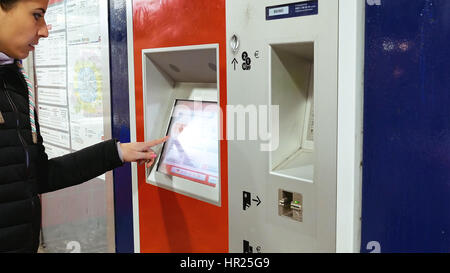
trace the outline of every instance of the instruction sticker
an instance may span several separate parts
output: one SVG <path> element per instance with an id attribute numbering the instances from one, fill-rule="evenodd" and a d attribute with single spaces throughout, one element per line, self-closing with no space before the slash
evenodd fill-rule
<path id="1" fill-rule="evenodd" d="M 266 7 L 266 20 L 272 20 L 304 16 L 314 15 L 318 14 L 318 0 L 314 0 L 310 1 L 302 2 L 274 6 Z"/>

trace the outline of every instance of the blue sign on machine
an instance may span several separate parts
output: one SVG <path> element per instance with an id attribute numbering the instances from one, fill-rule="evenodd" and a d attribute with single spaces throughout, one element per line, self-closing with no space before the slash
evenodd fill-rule
<path id="1" fill-rule="evenodd" d="M 304 16 L 314 15 L 318 14 L 318 0 L 314 0 L 310 1 L 307 1 L 288 4 L 266 7 L 266 20 L 272 20 Z"/>

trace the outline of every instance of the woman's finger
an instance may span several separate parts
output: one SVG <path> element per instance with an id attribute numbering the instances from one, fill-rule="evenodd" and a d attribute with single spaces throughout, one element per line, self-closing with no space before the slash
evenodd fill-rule
<path id="1" fill-rule="evenodd" d="M 169 136 L 167 136 L 165 137 L 160 139 L 149 141 L 145 143 L 146 147 L 152 147 L 160 144 L 163 143 L 168 140 Z"/>
<path id="2" fill-rule="evenodd" d="M 155 159 L 152 159 L 146 163 L 146 167 L 149 168 L 152 166 L 155 161 Z"/>
<path id="3" fill-rule="evenodd" d="M 133 161 L 147 161 L 155 158 L 158 156 L 153 152 L 137 152 L 135 155 L 135 160 Z"/>

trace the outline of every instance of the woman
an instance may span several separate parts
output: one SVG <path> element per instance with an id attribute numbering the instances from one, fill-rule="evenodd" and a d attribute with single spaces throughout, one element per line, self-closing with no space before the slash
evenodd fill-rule
<path id="1" fill-rule="evenodd" d="M 150 147 L 163 143 L 168 138 L 142 143 L 131 143 L 123 144 L 112 139 L 77 152 L 61 157 L 49 160 L 45 152 L 34 107 L 34 93 L 18 60 L 25 59 L 40 39 L 48 37 L 48 30 L 44 17 L 48 4 L 48 0 L 0 0 L 0 252 L 36 252 L 39 245 L 39 237 L 41 222 L 41 207 L 38 195 L 76 185 L 96 177 L 107 171 L 120 166 L 125 162 L 146 162 L 147 166 L 153 165 L 155 155 Z"/>

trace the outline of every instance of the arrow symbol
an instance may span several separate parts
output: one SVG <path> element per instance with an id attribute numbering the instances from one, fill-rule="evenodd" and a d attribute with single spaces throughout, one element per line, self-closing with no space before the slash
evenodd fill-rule
<path id="1" fill-rule="evenodd" d="M 261 201 L 258 195 L 257 198 L 258 199 L 253 199 L 253 201 L 257 202 L 257 206 L 259 206 L 261 203 Z"/>
<path id="2" fill-rule="evenodd" d="M 238 62 L 235 57 L 232 62 L 233 65 L 234 63 L 234 70 L 236 70 L 236 64 L 238 64 Z"/>

